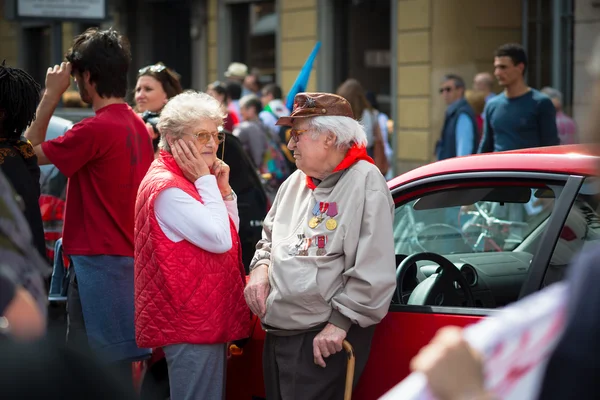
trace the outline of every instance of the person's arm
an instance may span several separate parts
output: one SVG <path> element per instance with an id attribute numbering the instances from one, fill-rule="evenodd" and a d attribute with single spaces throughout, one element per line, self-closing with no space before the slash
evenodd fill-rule
<path id="1" fill-rule="evenodd" d="M 164 233 L 172 240 L 176 238 L 182 238 L 207 251 L 214 253 L 224 253 L 230 250 L 232 245 L 228 210 L 221 196 L 215 177 L 211 175 L 206 175 L 199 178 L 195 181 L 196 189 L 202 198 L 204 204 L 196 200 L 179 188 L 170 188 L 163 191 L 157 196 L 155 207 L 156 218 Z M 231 200 L 232 205 L 237 208 L 236 200 Z"/>
<path id="2" fill-rule="evenodd" d="M 40 145 L 45 141 L 48 125 L 53 114 L 60 101 L 62 94 L 68 89 L 70 82 L 71 64 L 67 62 L 63 62 L 60 66 L 56 65 L 52 68 L 48 68 L 44 94 L 36 111 L 36 117 L 25 133 L 25 137 L 29 140 L 32 145 L 37 156 L 39 165 L 49 164 L 50 160 L 46 156 L 43 149 Z"/>
<path id="3" fill-rule="evenodd" d="M 484 114 L 485 114 L 484 121 L 483 132 L 481 141 L 479 146 L 478 153 L 488 153 L 494 151 L 494 133 L 493 129 L 491 125 L 491 108 L 489 103 L 485 105 Z"/>
<path id="4" fill-rule="evenodd" d="M 459 115 L 455 130 L 456 144 L 456 156 L 464 156 L 469 155 L 474 153 L 476 149 L 474 148 L 475 140 L 475 127 L 470 118 L 467 114 L 463 113 Z"/>
<path id="5" fill-rule="evenodd" d="M 545 98 L 540 101 L 538 111 L 538 123 L 540 131 L 540 141 L 541 146 L 551 146 L 560 144 L 556 122 L 556 110 L 553 104 L 549 98 Z"/>
<path id="6" fill-rule="evenodd" d="M 380 190 L 374 190 L 366 189 L 364 209 L 358 211 L 352 221 L 360 226 L 350 226 L 348 230 L 357 229 L 359 233 L 358 240 L 345 243 L 344 247 L 349 246 L 354 248 L 343 249 L 346 254 L 356 251 L 355 264 L 347 269 L 343 274 L 347 279 L 343 289 L 332 298 L 331 303 L 333 310 L 329 322 L 344 330 L 348 331 L 352 323 L 365 327 L 379 322 L 387 313 L 396 283 L 395 278 L 395 264 L 393 232 L 393 205 L 387 194 Z"/>

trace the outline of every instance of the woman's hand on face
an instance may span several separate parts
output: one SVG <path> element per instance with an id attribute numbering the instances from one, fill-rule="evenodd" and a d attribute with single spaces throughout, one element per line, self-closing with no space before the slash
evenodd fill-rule
<path id="1" fill-rule="evenodd" d="M 218 186 L 222 196 L 226 196 L 230 194 L 232 190 L 229 184 L 230 167 L 225 163 L 221 160 L 217 158 L 215 162 L 213 163 L 212 168 L 212 173 L 216 178 Z"/>
<path id="2" fill-rule="evenodd" d="M 201 177 L 210 174 L 209 167 L 201 155 L 192 142 L 187 142 L 180 139 L 174 142 L 172 146 L 172 153 L 175 160 L 181 169 L 185 177 L 192 182 L 194 182 Z"/>

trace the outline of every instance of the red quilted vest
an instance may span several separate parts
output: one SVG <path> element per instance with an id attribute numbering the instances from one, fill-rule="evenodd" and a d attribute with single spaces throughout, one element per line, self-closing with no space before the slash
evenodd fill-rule
<path id="1" fill-rule="evenodd" d="M 222 343 L 246 337 L 250 334 L 251 315 L 243 296 L 245 274 L 241 257 L 240 242 L 234 223 L 230 220 L 233 247 L 225 254 L 217 254 L 206 251 L 185 240 L 175 243 L 165 236 L 156 219 L 154 209 L 156 197 L 162 190 L 173 187 L 181 189 L 198 201 L 202 201 L 193 183 L 187 180 L 171 155 L 161 151 L 161 157 L 154 161 L 139 188 L 135 211 L 135 319 L 136 341 L 138 346 L 149 348 L 173 344 L 203 344 Z"/>

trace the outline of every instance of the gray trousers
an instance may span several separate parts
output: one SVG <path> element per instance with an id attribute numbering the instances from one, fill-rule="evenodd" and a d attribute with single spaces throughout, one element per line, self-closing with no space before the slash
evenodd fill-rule
<path id="1" fill-rule="evenodd" d="M 169 378 L 171 400 L 198 400 L 202 399 L 213 400 L 219 400 L 224 399 L 225 392 L 226 362 L 226 344 L 177 344 L 163 347 L 167 362 Z"/>

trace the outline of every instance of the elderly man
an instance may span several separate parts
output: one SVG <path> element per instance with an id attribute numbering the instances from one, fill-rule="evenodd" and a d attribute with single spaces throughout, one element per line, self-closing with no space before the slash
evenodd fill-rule
<path id="1" fill-rule="evenodd" d="M 229 166 L 217 158 L 218 145 L 225 137 L 217 128 L 222 125 L 225 115 L 218 101 L 204 93 L 185 92 L 172 98 L 162 110 L 158 128 L 161 135 L 159 156 L 152 164 L 139 189 L 135 212 L 135 318 L 136 340 L 140 347 L 162 347 L 167 360 L 172 400 L 221 399 L 224 393 L 226 342 L 247 337 L 250 327 L 250 314 L 243 298 L 245 271 L 242 265 L 238 232 L 239 221 L 236 197 L 229 184 Z"/>
<path id="2" fill-rule="evenodd" d="M 252 311 L 259 316 L 267 333 L 264 347 L 263 362 L 267 399 L 337 399 L 343 397 L 346 357 L 341 353 L 343 340 L 347 339 L 356 349 L 356 383 L 367 361 L 375 325 L 386 315 L 395 285 L 395 262 L 392 229 L 394 205 L 385 180 L 366 152 L 366 133 L 354 118 L 350 104 L 340 96 L 323 93 L 301 93 L 296 96 L 292 116 L 279 118 L 278 124 L 293 126 L 288 147 L 294 154 L 298 170 L 284 182 L 264 223 L 262 240 L 257 244 L 245 297 Z"/>

